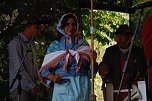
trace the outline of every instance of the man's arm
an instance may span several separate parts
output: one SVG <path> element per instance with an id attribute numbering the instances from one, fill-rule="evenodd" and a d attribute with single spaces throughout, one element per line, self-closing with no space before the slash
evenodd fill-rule
<path id="1" fill-rule="evenodd" d="M 30 89 L 34 87 L 35 85 L 35 84 L 31 79 L 23 66 L 23 64 L 21 67 L 21 62 L 23 58 L 23 54 L 22 51 L 21 47 L 22 48 L 20 44 L 17 40 L 14 40 L 13 42 L 12 40 L 8 47 L 9 54 L 10 64 L 10 68 L 9 72 L 10 70 L 10 75 L 11 79 L 15 79 L 15 77 L 19 69 L 20 69 L 20 75 L 22 76 L 22 80 L 24 80 L 24 82 L 28 84 L 29 88 Z"/>

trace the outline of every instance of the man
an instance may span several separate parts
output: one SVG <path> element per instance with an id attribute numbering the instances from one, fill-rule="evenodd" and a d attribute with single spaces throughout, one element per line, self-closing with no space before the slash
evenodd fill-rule
<path id="1" fill-rule="evenodd" d="M 128 25 L 120 25 L 120 26 L 116 31 L 115 33 L 114 33 L 116 37 L 115 40 L 118 43 L 115 45 L 111 46 L 108 48 L 107 48 L 103 57 L 103 59 L 99 66 L 99 73 L 102 78 L 104 78 L 107 84 L 113 84 L 113 86 L 114 90 L 118 90 L 120 84 L 121 78 L 123 74 L 124 65 L 127 59 L 128 55 L 130 49 L 131 41 L 133 34 L 130 30 L 130 29 Z M 143 74 L 142 71 L 144 71 L 145 65 L 144 55 L 142 49 L 139 47 L 135 45 L 134 44 L 131 50 L 131 53 L 129 57 L 128 62 L 125 73 L 123 81 L 122 89 L 126 89 L 129 87 L 130 89 L 130 84 L 134 81 L 138 80 Z M 123 101 L 123 100 L 126 95 L 121 94 L 119 98 L 119 101 Z M 113 98 L 116 99 L 116 96 Z M 118 94 L 116 93 L 115 93 L 116 95 Z"/>
<path id="2" fill-rule="evenodd" d="M 33 38 L 41 34 L 44 28 L 42 24 L 38 24 L 33 20 L 28 22 L 25 26 L 24 31 L 22 32 L 16 37 L 12 40 L 10 42 L 8 46 L 9 58 L 9 81 L 10 91 L 12 99 L 12 101 L 36 101 L 37 99 L 37 95 L 39 91 L 39 89 L 36 83 L 37 73 L 37 67 L 35 55 L 33 40 Z M 20 75 L 17 75 L 18 74 Z"/>

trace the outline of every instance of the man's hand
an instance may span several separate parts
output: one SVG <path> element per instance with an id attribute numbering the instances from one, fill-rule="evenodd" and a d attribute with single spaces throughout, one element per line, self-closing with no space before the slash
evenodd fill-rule
<path id="1" fill-rule="evenodd" d="M 109 69 L 107 65 L 105 64 L 103 64 L 103 65 L 99 67 L 99 76 L 100 74 L 101 78 L 105 78 L 108 73 L 109 73 Z"/>
<path id="2" fill-rule="evenodd" d="M 34 87 L 30 90 L 32 95 L 36 96 L 36 94 L 37 96 L 40 91 L 39 87 L 36 86 Z"/>

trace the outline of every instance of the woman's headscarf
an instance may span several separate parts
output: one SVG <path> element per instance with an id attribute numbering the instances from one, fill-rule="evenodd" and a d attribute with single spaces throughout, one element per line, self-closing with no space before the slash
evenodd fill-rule
<path id="1" fill-rule="evenodd" d="M 76 21 L 77 29 L 76 27 L 76 32 L 71 34 L 74 35 L 78 30 L 78 25 L 79 27 L 78 23 L 78 19 L 76 15 L 72 13 L 66 13 L 68 14 L 64 14 L 60 19 L 57 25 L 57 31 L 58 31 L 64 36 L 67 38 L 72 37 L 68 35 L 64 32 L 63 24 L 62 26 L 62 21 L 64 20 L 66 16 L 71 15 L 74 17 L 75 17 Z"/>

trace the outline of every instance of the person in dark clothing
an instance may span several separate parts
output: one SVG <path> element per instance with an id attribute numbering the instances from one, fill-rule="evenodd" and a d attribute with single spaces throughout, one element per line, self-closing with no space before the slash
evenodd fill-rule
<path id="1" fill-rule="evenodd" d="M 114 90 L 118 90 L 120 84 L 121 78 L 123 74 L 124 65 L 127 60 L 128 54 L 130 50 L 131 42 L 133 34 L 130 30 L 129 26 L 127 25 L 119 25 L 121 26 L 117 29 L 115 33 L 114 33 L 116 37 L 115 40 L 118 43 L 114 45 L 107 48 L 104 54 L 103 59 L 99 65 L 99 73 L 102 79 L 103 77 L 104 79 L 106 84 L 112 84 Z M 144 73 L 143 73 L 146 69 L 145 70 L 146 64 L 146 59 L 145 61 L 143 50 L 139 46 L 135 45 L 133 45 L 131 51 L 128 61 L 128 62 L 124 76 L 122 87 L 122 89 L 126 89 L 134 82 L 141 79 L 143 76 L 144 78 Z M 126 95 L 121 94 L 120 98 L 119 96 L 119 101 L 123 101 L 123 100 Z M 114 98 L 115 99 L 116 95 Z"/>
<path id="2" fill-rule="evenodd" d="M 149 95 L 150 100 L 152 100 L 152 77 L 150 76 L 152 73 L 152 15 L 149 15 L 145 22 L 144 22 L 142 30 L 142 39 L 144 50 L 144 54 L 147 60 L 148 72 L 148 85 L 149 89 L 148 87 Z"/>
<path id="3" fill-rule="evenodd" d="M 10 41 L 8 45 L 9 59 L 9 84 L 12 101 L 19 101 L 17 100 L 26 101 L 37 101 L 37 99 L 39 91 L 39 87 L 38 87 L 36 79 L 38 79 L 38 75 L 37 77 L 38 71 L 38 66 L 35 52 L 34 43 L 32 39 L 35 37 L 33 36 L 37 36 L 41 35 L 44 29 L 44 28 L 43 24 L 38 24 L 32 19 L 23 27 L 25 27 L 23 31 L 24 32 L 20 32 L 19 35 L 14 38 Z M 17 74 L 20 74 L 22 77 L 19 84 L 19 79 L 15 79 Z M 20 95 L 20 99 L 17 98 L 19 98 L 18 96 Z M 18 73 L 19 69 L 21 71 Z M 19 85 L 20 83 L 21 87 L 17 85 Z M 19 88 L 20 90 L 17 89 Z"/>

